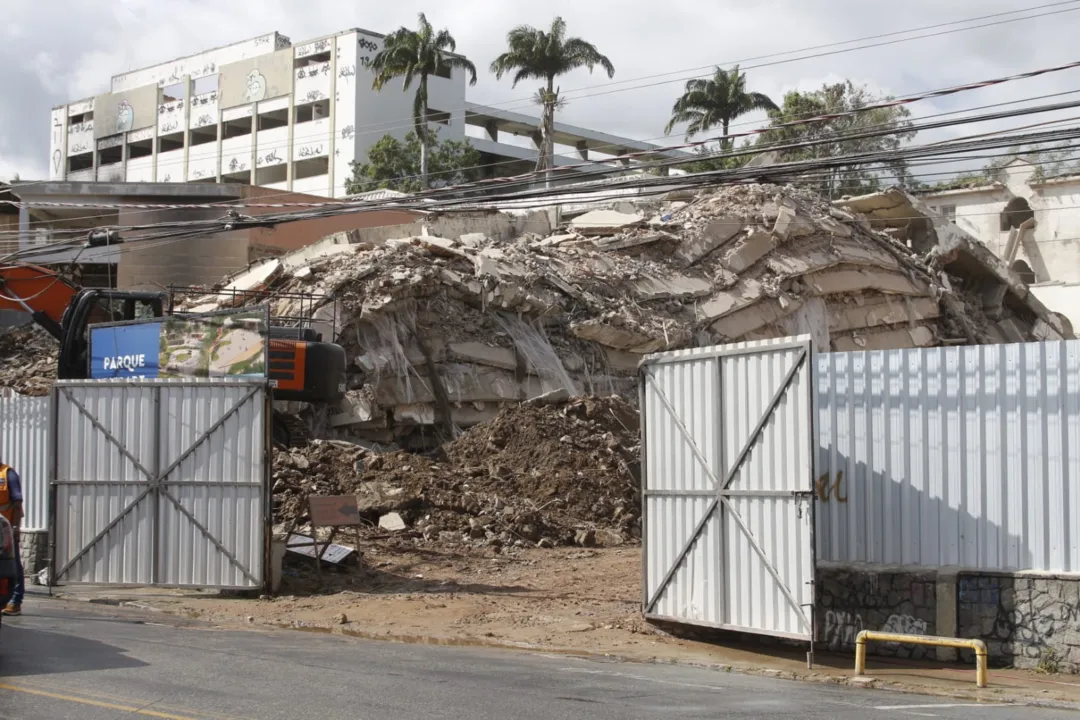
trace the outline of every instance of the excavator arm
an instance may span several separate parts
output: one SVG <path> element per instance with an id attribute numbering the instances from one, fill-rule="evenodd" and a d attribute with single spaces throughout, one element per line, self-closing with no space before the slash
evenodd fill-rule
<path id="1" fill-rule="evenodd" d="M 32 264 L 0 265 L 0 309 L 21 311 L 30 313 L 36 322 L 58 340 L 62 341 L 62 325 L 64 313 L 80 290 L 53 270 Z"/>

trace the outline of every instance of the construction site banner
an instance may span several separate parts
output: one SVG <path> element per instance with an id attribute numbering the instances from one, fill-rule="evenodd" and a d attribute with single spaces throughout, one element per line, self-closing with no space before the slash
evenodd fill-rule
<path id="1" fill-rule="evenodd" d="M 90 378 L 97 379 L 206 377 L 263 378 L 267 375 L 269 312 L 266 306 L 199 315 L 175 315 L 143 321 L 94 325 L 90 327 Z"/>

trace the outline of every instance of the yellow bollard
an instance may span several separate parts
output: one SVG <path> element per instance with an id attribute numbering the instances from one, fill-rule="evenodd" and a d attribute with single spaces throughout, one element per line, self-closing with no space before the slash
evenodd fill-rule
<path id="1" fill-rule="evenodd" d="M 858 633 L 856 640 L 855 676 L 865 675 L 866 655 L 866 643 L 871 640 L 885 642 L 907 643 L 966 649 L 971 649 L 975 652 L 977 670 L 976 683 L 978 688 L 985 688 L 988 684 L 988 655 L 986 645 L 982 640 L 899 634 L 864 630 Z"/>

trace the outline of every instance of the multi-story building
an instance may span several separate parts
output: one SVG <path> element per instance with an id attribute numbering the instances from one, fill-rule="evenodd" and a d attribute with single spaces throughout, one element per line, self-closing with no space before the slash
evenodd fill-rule
<path id="1" fill-rule="evenodd" d="M 926 204 L 978 239 L 1007 264 L 1041 301 L 1069 318 L 1075 330 L 1080 331 L 1080 175 L 1073 173 L 1048 177 L 1039 172 L 1040 165 L 1025 158 L 1018 158 L 999 169 L 983 184 L 928 193 L 921 196 Z"/>
<path id="2" fill-rule="evenodd" d="M 355 28 L 295 45 L 277 32 L 112 77 L 107 93 L 55 108 L 51 115 L 50 180 L 60 181 L 240 183 L 332 197 L 345 195 L 352 161 L 365 159 L 367 150 L 386 134 L 402 137 L 412 128 L 413 95 L 396 83 L 378 92 L 372 89 L 371 60 L 383 46 L 384 35 Z M 465 72 L 456 69 L 451 75 L 429 78 L 429 107 L 440 139 L 468 139 L 479 150 L 488 175 L 516 174 L 530 170 L 536 161 L 537 118 L 467 102 Z M 585 159 L 644 151 L 644 157 L 675 157 L 653 145 L 557 123 L 556 142 L 572 151 L 556 158 L 558 165 L 579 164 Z M 528 146 L 500 140 L 521 135 L 532 143 Z"/>

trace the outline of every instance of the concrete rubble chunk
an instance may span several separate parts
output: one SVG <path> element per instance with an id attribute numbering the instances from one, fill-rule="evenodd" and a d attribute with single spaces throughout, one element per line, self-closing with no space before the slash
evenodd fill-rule
<path id="1" fill-rule="evenodd" d="M 734 311 L 757 302 L 762 296 L 763 289 L 760 283 L 754 280 L 747 280 L 732 288 L 715 294 L 707 300 L 700 303 L 696 308 L 696 318 L 700 321 L 712 321 Z"/>
<path id="2" fill-rule="evenodd" d="M 728 270 L 735 273 L 742 273 L 775 248 L 776 242 L 773 235 L 759 228 L 752 228 L 746 236 L 739 241 L 723 254 L 721 261 Z"/>
<path id="3" fill-rule="evenodd" d="M 510 370 L 515 370 L 518 365 L 517 356 L 514 350 L 500 347 L 496 347 L 477 342 L 461 342 L 459 343 L 450 343 L 448 347 L 451 356 L 458 360 Z"/>
<path id="4" fill-rule="evenodd" d="M 809 234 L 814 231 L 814 224 L 800 215 L 795 209 L 785 206 L 780 206 L 772 233 L 783 240 L 789 240 Z"/>
<path id="5" fill-rule="evenodd" d="M 401 515 L 396 512 L 390 512 L 379 517 L 379 527 L 390 532 L 395 532 L 405 530 L 407 525 Z"/>
<path id="6" fill-rule="evenodd" d="M 713 284 L 707 280 L 683 275 L 674 275 L 664 278 L 646 277 L 631 282 L 635 293 L 644 300 L 679 299 L 689 299 L 702 297 L 707 295 L 713 290 Z"/>
<path id="7" fill-rule="evenodd" d="M 740 217 L 723 217 L 709 222 L 702 231 L 699 237 L 684 241 L 678 252 L 678 256 L 687 265 L 694 265 L 716 250 L 722 247 L 730 240 L 743 231 L 744 223 Z"/>
<path id="8" fill-rule="evenodd" d="M 928 287 L 923 283 L 918 283 L 902 274 L 890 272 L 875 272 L 864 269 L 848 269 L 838 268 L 802 276 L 802 281 L 813 295 L 830 295 L 850 293 L 858 293 L 877 290 L 882 292 L 909 295 L 920 295 L 928 293 Z"/>
<path id="9" fill-rule="evenodd" d="M 929 347 L 937 343 L 933 331 L 923 325 L 910 329 L 889 330 L 884 332 L 863 333 L 834 337 L 832 341 L 832 349 L 837 352 L 848 352 L 925 347 Z"/>
<path id="10" fill-rule="evenodd" d="M 613 235 L 625 229 L 644 225 L 644 218 L 638 214 L 633 214 L 611 210 L 595 210 L 586 213 L 571 221 L 570 226 L 574 231 L 586 236 L 596 236 Z"/>
<path id="11" fill-rule="evenodd" d="M 328 236 L 301 249 L 258 262 L 223 279 L 219 286 L 241 290 L 233 300 L 209 292 L 184 300 L 180 310 L 205 312 L 266 299 L 244 290 L 266 290 L 275 317 L 305 316 L 310 326 L 346 349 L 346 398 L 332 407 L 301 405 L 286 411 L 309 423 L 314 438 L 430 452 L 446 438 L 446 430 L 491 422 L 499 413 L 533 398 L 574 396 L 584 391 L 618 393 L 636 401 L 637 368 L 643 354 L 663 350 L 809 333 L 819 348 L 862 349 L 1073 337 L 1071 329 L 1043 306 L 1013 273 L 954 224 L 940 221 L 916 198 L 894 191 L 832 204 L 805 187 L 750 184 L 679 190 L 673 198 L 627 196 L 616 209 L 590 210 L 556 233 L 560 216 L 571 208 L 500 212 L 485 208 L 425 213 L 415 221 L 387 228 L 361 228 Z M 55 378 L 55 343 L 15 330 L 0 334 L 0 386 L 47 395 Z M 536 526 L 522 537 L 534 544 L 546 535 Z M 843 202 L 866 208 L 868 216 Z"/>

